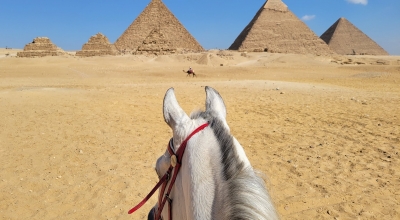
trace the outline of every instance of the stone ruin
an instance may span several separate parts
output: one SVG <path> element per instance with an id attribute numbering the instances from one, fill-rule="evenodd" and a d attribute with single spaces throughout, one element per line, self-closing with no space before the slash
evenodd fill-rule
<path id="1" fill-rule="evenodd" d="M 196 40 L 185 28 L 164 4 L 161 0 L 151 0 L 150 4 L 143 11 L 125 31 L 117 40 L 114 44 L 120 53 L 147 54 L 153 54 L 157 55 L 164 54 L 171 54 L 184 51 L 189 52 L 205 51 Z"/>
<path id="2" fill-rule="evenodd" d="M 229 48 L 231 50 L 237 50 L 243 52 L 260 52 L 283 53 L 305 54 L 324 55 L 330 55 L 334 53 L 325 42 L 320 39 L 309 27 L 291 12 L 286 5 L 280 0 L 267 0 L 247 26 L 243 30 Z"/>
<path id="3" fill-rule="evenodd" d="M 45 37 L 38 37 L 34 39 L 32 43 L 25 45 L 24 49 L 22 52 L 18 52 L 17 55 L 19 57 L 35 57 L 54 56 L 58 56 L 67 54 L 60 48 L 53 44 L 49 38 Z"/>
<path id="4" fill-rule="evenodd" d="M 118 51 L 116 50 L 115 46 L 111 44 L 106 36 L 100 33 L 98 33 L 95 35 L 90 37 L 89 41 L 82 46 L 82 50 L 76 52 L 76 56 L 87 57 L 94 56 L 113 55 L 117 55 Z"/>

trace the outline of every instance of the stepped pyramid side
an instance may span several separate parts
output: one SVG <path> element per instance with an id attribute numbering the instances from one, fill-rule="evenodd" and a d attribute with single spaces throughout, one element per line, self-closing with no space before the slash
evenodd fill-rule
<path id="1" fill-rule="evenodd" d="M 138 48 L 136 54 L 142 54 L 155 53 L 160 52 L 166 54 L 170 53 L 174 53 L 177 51 L 171 47 L 170 43 L 166 38 L 162 31 L 155 28 L 145 39 L 142 43 Z"/>
<path id="2" fill-rule="evenodd" d="M 66 53 L 60 48 L 53 44 L 49 38 L 45 37 L 37 37 L 30 43 L 26 45 L 25 46 L 23 51 L 22 52 L 18 52 L 17 55 L 19 57 L 37 57 L 50 56 L 54 56 L 65 55 Z"/>
<path id="3" fill-rule="evenodd" d="M 313 32 L 298 18 L 293 14 L 281 0 L 268 0 L 258 11 L 254 17 L 244 29 L 229 48 L 230 50 L 234 50 L 254 52 L 263 52 L 286 53 L 305 54 L 328 55 L 333 54 L 333 52 L 324 41 L 323 41 Z"/>
<path id="4" fill-rule="evenodd" d="M 332 50 L 339 54 L 346 55 L 389 55 L 385 50 L 345 18 L 340 18 L 329 28 L 322 34 L 320 38 L 326 42 Z"/>
<path id="5" fill-rule="evenodd" d="M 100 33 L 90 37 L 89 41 L 82 46 L 82 50 L 76 52 L 76 56 L 88 57 L 91 56 L 115 55 L 116 55 L 117 51 L 114 45 L 110 44 L 110 43 L 107 37 Z"/>
<path id="6" fill-rule="evenodd" d="M 172 53 L 178 50 L 201 51 L 205 50 L 201 46 L 195 39 L 161 1 L 162 0 L 152 0 L 148 6 L 144 10 L 118 39 L 114 44 L 119 51 L 135 52 L 139 49 L 139 52 L 152 52 L 151 50 L 143 49 L 149 46 L 148 41 L 151 36 L 157 33 L 162 35 L 162 40 L 159 42 L 154 38 L 153 44 L 158 46 L 153 48 L 161 48 L 163 53 Z"/>

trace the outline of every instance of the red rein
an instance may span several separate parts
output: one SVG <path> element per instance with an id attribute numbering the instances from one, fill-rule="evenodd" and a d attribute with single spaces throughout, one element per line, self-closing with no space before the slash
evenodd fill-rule
<path id="1" fill-rule="evenodd" d="M 146 197 L 137 205 L 130 210 L 129 209 L 128 215 L 134 212 L 144 205 L 148 200 L 161 185 L 163 186 L 160 191 L 160 195 L 164 195 L 165 189 L 170 180 L 170 183 L 166 194 L 162 200 L 159 196 L 159 206 L 156 215 L 155 219 L 159 219 L 164 206 L 167 200 L 169 203 L 169 218 L 172 219 L 172 200 L 168 197 L 171 191 L 181 166 L 182 158 L 186 148 L 187 143 L 191 137 L 202 130 L 208 126 L 207 122 L 196 129 L 184 140 L 175 154 L 174 154 L 169 143 L 168 145 L 168 150 L 171 155 L 171 164 L 168 170 L 156 185 Z M 171 172 L 174 171 L 172 178 L 171 177 Z"/>

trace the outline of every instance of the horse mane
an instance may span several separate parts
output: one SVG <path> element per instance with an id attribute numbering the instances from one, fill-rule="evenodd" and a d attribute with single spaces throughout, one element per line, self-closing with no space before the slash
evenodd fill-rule
<path id="1" fill-rule="evenodd" d="M 251 166 L 246 167 L 244 163 L 240 158 L 238 153 L 234 145 L 234 137 L 230 134 L 229 129 L 225 128 L 224 122 L 207 111 L 195 111 L 190 115 L 191 119 L 203 118 L 208 121 L 209 125 L 212 129 L 216 138 L 218 139 L 221 155 L 222 173 L 224 182 L 220 193 L 222 200 L 222 207 L 217 207 L 216 210 L 213 210 L 214 216 L 218 216 L 222 219 L 278 219 L 277 215 L 265 186 L 264 180 L 255 172 Z"/>

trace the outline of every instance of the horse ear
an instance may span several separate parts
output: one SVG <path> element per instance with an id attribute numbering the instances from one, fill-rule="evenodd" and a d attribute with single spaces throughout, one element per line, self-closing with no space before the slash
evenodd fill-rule
<path id="1" fill-rule="evenodd" d="M 225 105 L 223 100 L 219 93 L 214 89 L 210 87 L 206 86 L 205 88 L 206 94 L 206 111 L 208 111 L 212 112 L 215 116 L 219 117 L 225 121 L 226 119 L 226 114 L 227 114 Z"/>
<path id="2" fill-rule="evenodd" d="M 173 129 L 179 124 L 183 123 L 191 119 L 188 116 L 179 105 L 176 99 L 173 88 L 169 88 L 171 89 L 168 89 L 165 95 L 163 103 L 163 113 L 165 122 Z"/>

